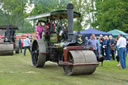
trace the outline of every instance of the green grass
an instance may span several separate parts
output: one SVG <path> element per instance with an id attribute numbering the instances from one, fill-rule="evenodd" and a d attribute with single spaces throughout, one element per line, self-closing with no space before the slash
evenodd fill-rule
<path id="1" fill-rule="evenodd" d="M 106 61 L 105 60 L 104 65 L 103 67 L 100 65 L 98 66 L 95 73 L 91 75 L 82 75 L 72 76 L 68 76 L 64 74 L 63 69 L 62 67 L 58 67 L 55 63 L 47 62 L 45 66 L 45 68 L 36 68 L 32 66 L 31 61 L 31 57 L 28 51 L 26 56 L 23 56 L 23 52 L 22 54 L 16 54 L 13 56 L 0 56 L 0 85 L 127 85 L 128 83 L 128 66 L 127 64 L 127 69 L 122 69 L 116 66 L 118 63 L 115 61 L 109 61 L 111 62 Z"/>

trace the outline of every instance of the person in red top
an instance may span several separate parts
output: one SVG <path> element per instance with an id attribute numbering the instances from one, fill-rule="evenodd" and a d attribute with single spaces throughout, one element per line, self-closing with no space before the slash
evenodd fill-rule
<path id="1" fill-rule="evenodd" d="M 49 22 L 47 22 L 46 25 L 46 31 L 48 31 L 50 33 L 54 33 L 55 31 L 55 24 L 53 24 Z"/>

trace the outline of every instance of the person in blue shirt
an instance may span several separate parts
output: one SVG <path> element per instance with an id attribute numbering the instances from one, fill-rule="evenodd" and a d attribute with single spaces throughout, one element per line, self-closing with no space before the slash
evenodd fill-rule
<path id="1" fill-rule="evenodd" d="M 23 43 L 24 49 L 24 57 L 26 54 L 26 49 L 28 49 L 31 54 L 30 46 L 30 42 L 31 44 L 29 37 L 28 39 L 28 35 L 26 39 L 24 39 L 24 45 Z"/>
<path id="2" fill-rule="evenodd" d="M 98 47 L 98 41 L 96 39 L 95 34 L 92 34 L 89 40 L 88 41 L 89 48 L 90 46 L 93 50 L 97 58 L 98 58 L 99 54 L 98 56 L 99 45 Z"/>
<path id="3" fill-rule="evenodd" d="M 110 60 L 111 59 L 110 56 L 110 48 L 109 43 L 110 45 L 108 38 L 108 36 L 105 36 L 104 38 L 103 47 L 105 50 L 105 56 L 106 60 Z"/>

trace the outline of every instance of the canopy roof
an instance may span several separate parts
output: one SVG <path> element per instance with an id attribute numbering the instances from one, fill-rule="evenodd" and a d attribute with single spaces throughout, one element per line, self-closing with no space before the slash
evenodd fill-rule
<path id="1" fill-rule="evenodd" d="M 120 34 L 124 35 L 122 36 L 127 36 L 128 34 L 124 32 L 117 29 L 115 29 L 110 31 L 107 33 L 111 33 L 114 37 L 116 37 Z"/>
<path id="2" fill-rule="evenodd" d="M 58 11 L 54 11 L 47 13 L 40 14 L 35 16 L 31 16 L 25 19 L 31 20 L 43 18 L 57 19 L 63 19 L 67 18 L 67 10 L 56 10 Z M 74 18 L 80 17 L 81 16 L 80 13 L 76 12 L 74 12 Z"/>
<path id="3" fill-rule="evenodd" d="M 89 29 L 85 29 L 87 30 L 80 31 L 80 34 L 87 36 L 91 36 L 89 35 L 94 34 L 97 36 L 101 35 L 99 34 L 106 35 L 111 35 L 111 33 L 109 33 L 98 30 L 91 28 Z"/>
<path id="4" fill-rule="evenodd" d="M 18 27 L 17 27 L 13 25 L 2 25 L 1 24 L 0 29 L 4 30 L 8 29 L 6 28 L 18 30 Z"/>

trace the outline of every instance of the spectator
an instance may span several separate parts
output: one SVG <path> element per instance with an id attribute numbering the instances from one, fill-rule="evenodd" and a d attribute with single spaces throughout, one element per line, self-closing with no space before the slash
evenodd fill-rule
<path id="1" fill-rule="evenodd" d="M 109 41 L 107 36 L 104 37 L 103 48 L 105 48 L 105 56 L 106 60 L 110 60 L 110 52 Z"/>
<path id="2" fill-rule="evenodd" d="M 28 49 L 31 54 L 30 45 L 30 38 L 29 40 L 28 35 L 26 39 L 24 39 L 24 57 L 26 54 L 26 49 Z"/>
<path id="3" fill-rule="evenodd" d="M 127 46 L 126 45 L 127 51 L 128 53 L 128 36 L 126 36 Z"/>
<path id="4" fill-rule="evenodd" d="M 110 34 L 109 39 L 110 51 L 110 53 L 112 57 L 111 57 L 114 61 L 115 59 L 115 54 L 114 56 L 115 46 L 115 41 Z"/>
<path id="5" fill-rule="evenodd" d="M 118 63 L 117 66 L 120 66 L 120 62 L 119 55 L 119 49 L 117 45 L 115 49 L 116 49 L 116 58 Z"/>
<path id="6" fill-rule="evenodd" d="M 119 48 L 119 54 L 120 62 L 122 69 L 125 69 L 126 67 L 126 40 L 122 35 L 121 33 L 120 35 L 118 35 L 119 40 L 117 41 L 117 45 Z"/>
<path id="7" fill-rule="evenodd" d="M 19 50 L 22 54 L 22 42 L 20 38 L 19 41 Z"/>
<path id="8" fill-rule="evenodd" d="M 98 52 L 99 58 L 101 54 L 101 49 L 100 38 L 97 39 L 99 48 Z"/>
<path id="9" fill-rule="evenodd" d="M 41 21 L 38 21 L 37 24 L 36 29 L 35 27 L 36 35 L 37 39 L 41 39 L 42 37 L 42 32 L 45 30 L 41 23 Z"/>
<path id="10" fill-rule="evenodd" d="M 85 41 L 84 42 L 85 46 L 88 45 L 88 37 L 85 37 Z"/>
<path id="11" fill-rule="evenodd" d="M 119 50 L 118 46 L 115 46 L 115 52 L 117 61 L 119 64 L 116 66 L 120 66 L 120 64 L 119 60 L 120 62 L 119 57 Z M 118 38 L 115 38 L 115 44 L 117 44 Z"/>
<path id="12" fill-rule="evenodd" d="M 102 56 L 106 56 L 103 54 L 105 54 L 104 50 L 106 49 L 103 48 L 103 44 L 104 40 L 103 35 L 100 35 L 99 37 L 99 41 L 101 45 L 101 52 Z"/>
<path id="13" fill-rule="evenodd" d="M 95 34 L 92 34 L 90 39 L 88 40 L 88 44 L 93 50 L 97 58 L 98 58 L 98 51 L 97 50 L 99 49 L 97 40 L 96 39 Z"/>

